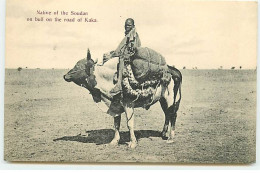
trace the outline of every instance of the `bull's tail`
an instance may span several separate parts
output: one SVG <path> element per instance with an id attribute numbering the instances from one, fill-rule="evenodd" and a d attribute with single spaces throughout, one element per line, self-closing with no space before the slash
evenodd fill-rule
<path id="1" fill-rule="evenodd" d="M 174 97 L 173 95 L 174 99 L 173 103 L 174 109 L 175 114 L 178 111 L 181 99 L 181 89 L 182 79 L 182 75 L 180 71 L 176 68 L 171 66 L 168 66 L 170 72 L 173 80 L 174 80 L 174 89 L 173 87 Z M 179 90 L 179 98 L 176 102 L 176 98 L 177 96 Z"/>

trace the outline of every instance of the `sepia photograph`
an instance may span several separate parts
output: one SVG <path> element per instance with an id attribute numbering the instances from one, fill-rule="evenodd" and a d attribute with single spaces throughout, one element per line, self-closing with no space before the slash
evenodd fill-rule
<path id="1" fill-rule="evenodd" d="M 180 164 L 233 165 L 249 165 L 256 162 L 256 126 L 257 104 L 257 1 L 208 1 L 152 0 L 30 0 L 7 0 L 6 6 L 5 55 L 4 108 L 4 160 L 8 162 L 37 163 L 48 163 L 129 164 L 176 165 Z"/>

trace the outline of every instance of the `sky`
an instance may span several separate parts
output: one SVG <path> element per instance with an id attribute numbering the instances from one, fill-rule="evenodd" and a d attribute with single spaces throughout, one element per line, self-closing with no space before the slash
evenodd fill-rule
<path id="1" fill-rule="evenodd" d="M 25 0 L 21 1 L 17 0 L 10 0 L 6 2 L 6 54 L 5 67 L 10 68 L 24 67 L 33 68 L 72 68 L 78 60 L 86 57 L 88 47 L 89 48 L 93 59 L 101 58 L 103 54 L 116 48 L 124 36 L 124 23 L 126 19 L 130 17 L 135 20 L 136 29 L 141 39 L 142 46 L 151 48 L 163 55 L 169 65 L 174 65 L 178 68 L 183 68 L 183 66 L 190 68 L 196 67 L 200 69 L 216 69 L 222 66 L 229 69 L 233 66 L 247 68 L 255 68 L 257 56 L 257 2 L 211 1 L 206 1 L 142 0 L 86 0 Z M 55 16 L 63 20 L 66 18 L 71 19 L 75 17 L 76 20 L 82 17 L 94 18 L 98 22 L 49 22 L 44 20 L 51 17 L 54 21 Z M 87 16 L 75 15 L 69 15 L 65 16 L 60 14 L 61 11 L 72 12 L 88 12 Z M 37 10 L 41 11 L 51 11 L 52 15 L 45 15 L 37 14 Z M 36 16 L 38 18 L 44 17 L 43 21 L 34 21 Z M 58 15 L 52 14 L 58 10 Z M 31 17 L 33 21 L 26 21 Z"/>

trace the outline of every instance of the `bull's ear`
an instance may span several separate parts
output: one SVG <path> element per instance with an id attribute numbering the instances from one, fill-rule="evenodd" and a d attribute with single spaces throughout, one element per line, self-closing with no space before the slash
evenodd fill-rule
<path id="1" fill-rule="evenodd" d="M 90 60 L 91 58 L 90 50 L 88 48 L 87 55 L 87 60 Z"/>

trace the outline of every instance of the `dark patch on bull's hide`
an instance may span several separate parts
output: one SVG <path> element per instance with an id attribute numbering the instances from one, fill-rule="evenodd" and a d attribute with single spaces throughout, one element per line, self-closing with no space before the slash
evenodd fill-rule
<path id="1" fill-rule="evenodd" d="M 119 95 L 115 95 L 117 96 L 114 96 L 109 107 L 108 111 L 109 115 L 110 113 L 114 114 L 112 113 L 116 114 L 120 114 L 124 112 L 124 107 L 123 109 L 122 105 L 120 101 L 121 101 L 121 96 Z"/>
<path id="2" fill-rule="evenodd" d="M 87 89 L 88 91 L 89 89 L 90 94 L 91 94 L 94 101 L 94 102 L 99 103 L 97 102 L 101 102 L 101 93 L 99 89 L 95 88 L 89 86 L 88 83 L 84 83 L 86 84 L 83 84 L 83 87 Z"/>
<path id="3" fill-rule="evenodd" d="M 87 82 L 90 87 L 93 88 L 97 85 L 96 78 L 94 75 L 91 75 L 87 77 Z"/>
<path id="4" fill-rule="evenodd" d="M 99 103 L 97 102 L 101 102 L 101 93 L 99 89 L 93 88 L 90 92 L 93 98 L 94 102 Z"/>

